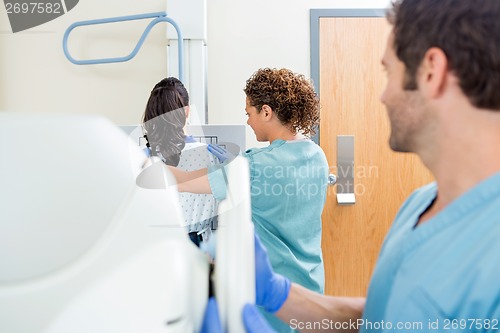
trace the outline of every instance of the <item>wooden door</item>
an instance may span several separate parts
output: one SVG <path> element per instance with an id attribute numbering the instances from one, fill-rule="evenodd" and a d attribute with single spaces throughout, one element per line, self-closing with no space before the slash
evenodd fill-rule
<path id="1" fill-rule="evenodd" d="M 333 173 L 342 171 L 337 169 L 337 135 L 354 135 L 354 188 L 356 204 L 348 206 L 337 205 L 336 186 L 329 186 L 326 205 L 323 214 L 323 250 L 325 263 L 326 285 L 325 293 L 342 296 L 364 296 L 384 237 L 402 203 L 414 189 L 433 180 L 430 173 L 425 169 L 416 155 L 395 153 L 390 150 L 388 143 L 390 128 L 385 108 L 380 101 L 380 95 L 385 86 L 385 79 L 380 60 L 384 51 L 390 28 L 384 17 L 320 17 L 319 30 L 321 124 L 320 129 L 320 144 L 325 152 Z"/>

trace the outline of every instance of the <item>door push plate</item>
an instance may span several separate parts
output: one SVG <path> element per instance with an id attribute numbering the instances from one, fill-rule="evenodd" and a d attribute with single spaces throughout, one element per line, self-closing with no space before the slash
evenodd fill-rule
<path id="1" fill-rule="evenodd" d="M 337 201 L 339 205 L 351 205 L 355 204 L 354 181 L 354 135 L 338 135 L 337 140 Z"/>

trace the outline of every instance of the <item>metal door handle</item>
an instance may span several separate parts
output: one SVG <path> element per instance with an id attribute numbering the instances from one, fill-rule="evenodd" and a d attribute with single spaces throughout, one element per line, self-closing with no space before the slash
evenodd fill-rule
<path id="1" fill-rule="evenodd" d="M 337 181 L 337 176 L 334 174 L 329 174 L 328 179 L 328 184 L 329 186 L 333 186 Z"/>

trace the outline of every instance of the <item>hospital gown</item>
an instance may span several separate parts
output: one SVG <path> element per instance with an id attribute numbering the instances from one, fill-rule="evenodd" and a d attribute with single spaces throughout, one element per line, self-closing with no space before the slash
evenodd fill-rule
<path id="1" fill-rule="evenodd" d="M 210 194 L 195 194 L 184 192 L 179 194 L 180 202 L 184 217 L 186 229 L 188 233 L 192 232 L 196 232 L 202 235 L 204 241 L 208 240 L 213 228 L 217 228 L 217 200 Z M 192 171 L 218 164 L 216 158 L 208 152 L 206 144 L 198 142 L 188 136 L 186 139 L 186 144 L 183 150 L 182 150 L 178 167 L 183 170 L 188 171 Z"/>
<path id="2" fill-rule="evenodd" d="M 275 140 L 267 147 L 247 150 L 243 155 L 248 159 L 250 170 L 252 218 L 257 233 L 268 251 L 270 260 L 274 270 L 309 289 L 322 293 L 324 288 L 324 271 L 321 246 L 321 235 L 322 231 L 321 216 L 325 201 L 328 172 L 328 165 L 325 155 L 318 145 L 308 139 L 291 141 Z M 212 167 L 209 170 L 209 179 L 212 192 L 217 199 L 225 199 L 226 189 L 222 168 Z M 279 331 L 291 330 L 287 325 L 279 324 L 275 317 L 266 316 Z"/>
<path id="3" fill-rule="evenodd" d="M 370 284 L 364 315 L 365 324 L 361 326 L 362 332 L 498 332 L 500 328 L 500 235 L 500 174 L 496 174 L 473 188 L 455 200 L 439 213 L 421 225 L 415 227 L 419 217 L 435 199 L 437 191 L 436 183 L 431 184 L 414 192 L 401 208 L 385 241 Z"/>

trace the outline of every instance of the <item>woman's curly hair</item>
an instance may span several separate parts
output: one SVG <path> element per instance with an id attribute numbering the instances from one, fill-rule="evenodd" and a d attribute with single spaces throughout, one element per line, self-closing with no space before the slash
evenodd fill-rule
<path id="1" fill-rule="evenodd" d="M 152 155 L 159 155 L 167 165 L 177 166 L 180 160 L 181 151 L 185 146 L 185 135 L 183 129 L 186 123 L 186 115 L 184 107 L 189 106 L 189 96 L 186 89 L 181 81 L 173 77 L 169 77 L 164 79 L 155 85 L 149 97 L 143 117 L 143 127 Z"/>
<path id="2" fill-rule="evenodd" d="M 251 105 L 256 107 L 259 113 L 264 105 L 269 105 L 283 125 L 289 126 L 292 131 L 296 132 L 300 132 L 306 135 L 312 135 L 316 132 L 315 128 L 319 121 L 319 100 L 315 92 L 311 81 L 306 79 L 304 75 L 294 73 L 287 69 L 263 68 L 255 72 L 246 82 L 245 93 L 249 99 Z"/>

